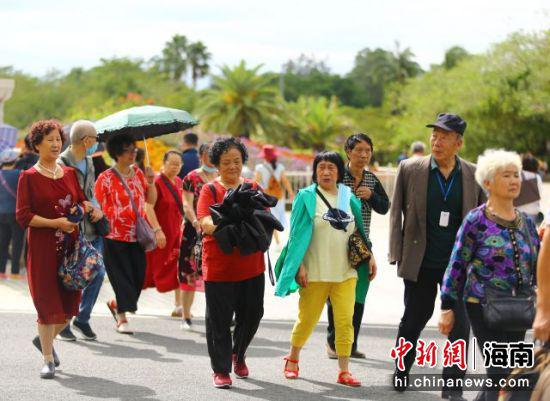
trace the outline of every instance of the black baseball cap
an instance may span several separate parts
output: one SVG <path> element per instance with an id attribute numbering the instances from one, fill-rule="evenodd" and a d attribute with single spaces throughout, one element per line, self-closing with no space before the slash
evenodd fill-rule
<path id="1" fill-rule="evenodd" d="M 433 128 L 439 128 L 445 131 L 453 131 L 463 135 L 466 129 L 467 123 L 459 115 L 448 113 L 439 113 L 436 122 L 426 125 L 426 127 Z"/>

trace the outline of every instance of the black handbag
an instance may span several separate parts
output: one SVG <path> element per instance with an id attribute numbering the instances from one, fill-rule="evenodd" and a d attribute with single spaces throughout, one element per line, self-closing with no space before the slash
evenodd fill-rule
<path id="1" fill-rule="evenodd" d="M 534 288 L 534 278 L 536 273 L 535 264 L 536 259 L 531 237 L 528 229 L 526 219 L 522 216 L 522 222 L 531 252 L 530 264 L 531 270 L 531 278 L 528 287 L 524 287 L 521 275 L 518 275 L 518 285 L 510 291 L 503 290 L 493 287 L 485 287 L 485 301 L 482 307 L 484 321 L 490 329 L 508 331 L 526 331 L 532 327 L 536 311 L 536 294 Z M 520 250 L 514 245 L 514 255 L 515 271 L 519 273 L 519 254 Z M 515 242 L 513 231 L 509 229 L 513 243 Z"/>

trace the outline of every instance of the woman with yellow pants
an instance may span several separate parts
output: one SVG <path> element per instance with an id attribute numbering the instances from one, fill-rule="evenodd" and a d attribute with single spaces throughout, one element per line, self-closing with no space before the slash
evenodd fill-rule
<path id="1" fill-rule="evenodd" d="M 301 349 L 315 328 L 327 300 L 329 298 L 333 306 L 336 334 L 335 346 L 338 357 L 339 372 L 337 382 L 346 385 L 356 387 L 362 383 L 349 372 L 349 362 L 354 336 L 352 321 L 354 309 L 357 271 L 351 267 L 348 256 L 348 239 L 357 229 L 368 245 L 363 228 L 360 202 L 346 185 L 342 184 L 344 173 L 344 164 L 342 159 L 336 152 L 322 152 L 316 156 L 313 166 L 313 185 L 301 190 L 294 199 L 289 240 L 276 264 L 275 271 L 277 277 L 276 296 L 285 296 L 299 289 L 300 298 L 298 319 L 293 328 L 290 353 L 285 359 L 284 375 L 288 379 L 297 379 L 299 372 L 298 362 Z M 376 265 L 372 256 L 369 263 L 361 265 L 359 269 L 369 269 L 371 281 L 376 273 Z"/>

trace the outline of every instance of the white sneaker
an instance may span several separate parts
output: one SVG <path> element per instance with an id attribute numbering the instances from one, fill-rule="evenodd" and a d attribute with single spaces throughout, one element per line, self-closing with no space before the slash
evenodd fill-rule
<path id="1" fill-rule="evenodd" d="M 128 322 L 126 321 L 122 322 L 120 322 L 117 326 L 117 332 L 124 334 L 133 335 L 134 333 L 134 332 L 130 327 Z"/>
<path id="2" fill-rule="evenodd" d="M 180 327 L 182 330 L 191 331 L 193 330 L 193 327 L 191 319 L 184 319 Z"/>

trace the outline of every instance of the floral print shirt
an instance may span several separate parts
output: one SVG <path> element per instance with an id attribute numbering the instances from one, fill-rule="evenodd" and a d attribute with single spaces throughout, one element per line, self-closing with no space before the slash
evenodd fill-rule
<path id="1" fill-rule="evenodd" d="M 108 169 L 99 176 L 94 188 L 95 196 L 109 222 L 111 231 L 105 238 L 119 241 L 128 242 L 136 242 L 136 225 L 137 217 L 131 204 L 130 199 L 123 185 L 118 177 L 112 169 Z M 134 176 L 125 179 L 128 186 L 132 194 L 140 215 L 145 218 L 145 204 L 146 192 L 148 187 L 144 173 L 134 164 Z"/>
<path id="2" fill-rule="evenodd" d="M 530 284 L 535 274 L 536 260 L 540 244 L 535 225 L 531 219 L 522 213 L 516 224 L 505 224 L 487 216 L 485 203 L 469 212 L 465 218 L 458 232 L 449 263 L 444 276 L 441 291 L 442 309 L 452 309 L 455 301 L 462 297 L 466 302 L 483 303 L 485 299 L 485 287 L 489 286 L 506 290 L 517 288 L 518 280 L 518 271 L 516 267 L 516 257 L 524 287 Z"/>

